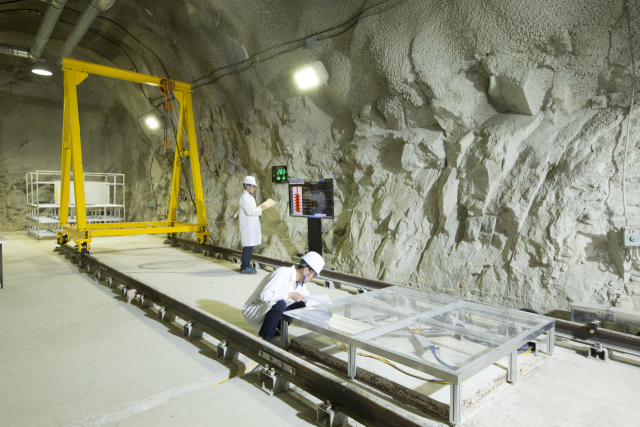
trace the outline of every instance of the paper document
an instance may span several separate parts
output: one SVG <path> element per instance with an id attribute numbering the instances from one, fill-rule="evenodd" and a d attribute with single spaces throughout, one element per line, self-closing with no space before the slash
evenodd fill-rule
<path id="1" fill-rule="evenodd" d="M 268 199 L 268 200 L 261 204 L 260 206 L 265 206 L 265 209 L 270 207 L 277 203 L 272 199 Z"/>
<path id="2" fill-rule="evenodd" d="M 310 307 L 322 304 L 331 304 L 331 301 L 328 295 L 311 295 L 307 297 L 306 302 L 306 307 Z"/>

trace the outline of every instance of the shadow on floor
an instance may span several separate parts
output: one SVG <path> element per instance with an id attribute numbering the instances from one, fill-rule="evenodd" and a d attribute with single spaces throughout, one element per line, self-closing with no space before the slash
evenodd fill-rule
<path id="1" fill-rule="evenodd" d="M 256 331 L 245 321 L 241 310 L 222 302 L 208 299 L 201 299 L 196 302 L 197 307 L 213 315 L 222 319 L 247 332 L 252 334 L 256 334 Z"/>
<path id="2" fill-rule="evenodd" d="M 297 411 L 297 418 L 312 425 L 316 425 L 317 409 L 316 411 L 317 404 L 301 394 L 291 389 L 289 390 L 273 394 L 272 398 L 277 398 L 292 408 Z M 238 379 L 258 387 L 258 373 L 256 369 L 255 371 L 239 376 Z"/>

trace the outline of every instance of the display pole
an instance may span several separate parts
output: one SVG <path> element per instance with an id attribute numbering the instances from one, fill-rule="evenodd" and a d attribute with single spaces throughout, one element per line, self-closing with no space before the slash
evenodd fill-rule
<path id="1" fill-rule="evenodd" d="M 321 255 L 322 255 L 322 224 L 320 218 L 308 218 L 308 245 L 309 251 L 314 251 Z"/>

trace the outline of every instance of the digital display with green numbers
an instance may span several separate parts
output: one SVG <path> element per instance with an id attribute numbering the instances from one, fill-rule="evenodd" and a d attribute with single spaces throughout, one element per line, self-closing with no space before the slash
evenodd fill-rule
<path id="1" fill-rule="evenodd" d="M 287 166 L 273 166 L 272 169 L 272 182 L 273 184 L 282 183 L 287 183 L 288 179 Z"/>

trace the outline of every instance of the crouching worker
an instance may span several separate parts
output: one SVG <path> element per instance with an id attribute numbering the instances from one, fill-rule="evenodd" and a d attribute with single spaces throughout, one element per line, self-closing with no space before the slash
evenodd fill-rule
<path id="1" fill-rule="evenodd" d="M 321 255 L 315 252 L 309 252 L 302 257 L 299 265 L 288 267 L 281 267 L 277 269 L 262 281 L 247 301 L 242 310 L 245 319 L 258 333 L 261 337 L 269 342 L 273 341 L 282 314 L 287 311 L 305 307 L 305 300 L 310 294 L 306 284 L 320 273 L 325 263 Z"/>

